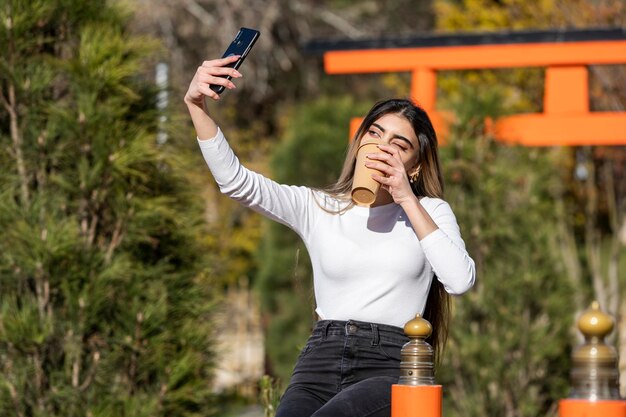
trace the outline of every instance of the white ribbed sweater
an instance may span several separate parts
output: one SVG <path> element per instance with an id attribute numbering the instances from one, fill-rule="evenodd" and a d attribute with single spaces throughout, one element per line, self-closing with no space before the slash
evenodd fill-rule
<path id="1" fill-rule="evenodd" d="M 219 129 L 215 138 L 198 141 L 205 160 L 222 192 L 244 205 L 293 229 L 305 242 L 312 264 L 317 313 L 321 319 L 356 320 L 393 325 L 401 327 L 418 313 L 423 313 L 427 296 L 434 273 L 450 294 L 460 294 L 471 288 L 475 279 L 475 265 L 465 249 L 455 217 L 449 205 L 441 199 L 424 197 L 419 200 L 439 228 L 420 241 L 417 237 L 403 209 L 394 203 L 372 208 L 354 207 L 342 214 L 330 214 L 319 206 L 335 211 L 344 204 L 327 195 L 303 186 L 291 186 L 279 184 L 242 166 Z"/>

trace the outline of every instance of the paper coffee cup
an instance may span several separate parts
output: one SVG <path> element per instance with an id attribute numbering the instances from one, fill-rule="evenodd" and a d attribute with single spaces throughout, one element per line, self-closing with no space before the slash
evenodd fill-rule
<path id="1" fill-rule="evenodd" d="M 368 206 L 373 203 L 380 188 L 380 183 L 373 179 L 370 175 L 374 174 L 385 175 L 377 170 L 366 167 L 365 162 L 367 161 L 366 154 L 371 153 L 376 153 L 380 152 L 376 143 L 367 143 L 360 146 L 357 152 L 357 156 L 351 194 L 353 200 L 356 204 Z"/>

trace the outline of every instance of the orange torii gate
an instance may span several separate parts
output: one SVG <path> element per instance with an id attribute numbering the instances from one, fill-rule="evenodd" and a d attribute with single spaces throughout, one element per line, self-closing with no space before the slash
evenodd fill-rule
<path id="1" fill-rule="evenodd" d="M 593 30 L 575 30 L 495 33 L 488 34 L 435 36 L 411 39 L 329 42 L 325 41 L 310 41 L 306 48 L 312 52 L 323 52 L 325 69 L 328 74 L 341 74 L 395 72 L 412 72 L 411 96 L 429 113 L 439 131 L 445 134 L 443 115 L 435 110 L 437 71 L 526 67 L 545 67 L 544 112 L 536 114 L 521 114 L 500 118 L 494 126 L 495 135 L 500 141 L 531 146 L 574 145 L 626 145 L 626 112 L 593 112 L 589 110 L 588 65 L 626 64 L 626 31 L 622 29 L 598 29 Z M 350 124 L 353 133 L 360 119 Z"/>

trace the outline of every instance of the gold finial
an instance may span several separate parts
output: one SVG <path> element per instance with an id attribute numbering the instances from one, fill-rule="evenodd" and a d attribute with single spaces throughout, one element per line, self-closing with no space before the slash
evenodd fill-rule
<path id="1" fill-rule="evenodd" d="M 407 336 L 411 338 L 412 337 L 426 339 L 431 335 L 432 331 L 432 325 L 428 321 L 424 319 L 418 314 L 416 317 L 406 323 L 404 327 L 404 331 Z"/>
<path id="2" fill-rule="evenodd" d="M 435 385 L 434 372 L 434 352 L 432 346 L 424 340 L 432 334 L 432 325 L 418 314 L 415 318 L 406 323 L 404 327 L 404 332 L 411 340 L 404 345 L 401 351 L 401 360 L 400 369 L 401 375 L 397 384 L 404 385 Z"/>
<path id="3" fill-rule="evenodd" d="M 604 343 L 604 338 L 613 330 L 614 324 L 613 318 L 601 310 L 598 302 L 594 301 L 591 305 L 580 317 L 577 323 L 578 328 L 585 337 L 585 341 L 582 345 L 575 349 L 572 355 L 573 362 L 571 374 L 573 388 L 570 398 L 579 398 L 593 401 L 603 399 L 619 399 L 619 391 L 618 387 L 619 373 L 617 365 L 617 354 L 615 348 Z"/>
<path id="4" fill-rule="evenodd" d="M 611 316 L 601 311 L 599 303 L 597 301 L 593 301 L 590 307 L 580 317 L 577 324 L 579 329 L 586 339 L 589 339 L 595 337 L 602 339 L 612 332 L 614 325 L 614 321 Z"/>

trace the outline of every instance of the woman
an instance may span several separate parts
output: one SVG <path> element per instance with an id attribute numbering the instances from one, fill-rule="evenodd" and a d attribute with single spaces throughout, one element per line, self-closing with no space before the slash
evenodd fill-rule
<path id="1" fill-rule="evenodd" d="M 430 341 L 439 351 L 447 333 L 448 294 L 462 294 L 473 285 L 475 277 L 474 263 L 467 253 L 455 217 L 448 204 L 442 200 L 443 184 L 438 160 L 436 136 L 426 112 L 407 100 L 390 100 L 377 103 L 364 119 L 349 150 L 338 184 L 326 190 L 281 185 L 242 167 L 217 126 L 207 114 L 203 104 L 205 96 L 218 101 L 219 97 L 208 86 L 218 84 L 233 90 L 235 83 L 219 76 L 230 75 L 235 79 L 241 76 L 240 72 L 224 66 L 237 60 L 237 56 L 205 62 L 198 68 L 185 97 L 203 155 L 222 192 L 256 211 L 293 229 L 306 243 L 313 267 L 315 296 L 319 320 L 301 354 L 277 412 L 277 417 L 341 417 L 390 416 L 390 386 L 398 381 L 401 346 L 408 341 L 401 327 L 418 313 L 431 321 L 435 331 Z M 378 142 L 379 151 L 368 155 L 368 166 L 385 174 L 372 176 L 382 186 L 371 208 L 356 206 L 349 200 L 358 145 L 363 140 Z"/>

